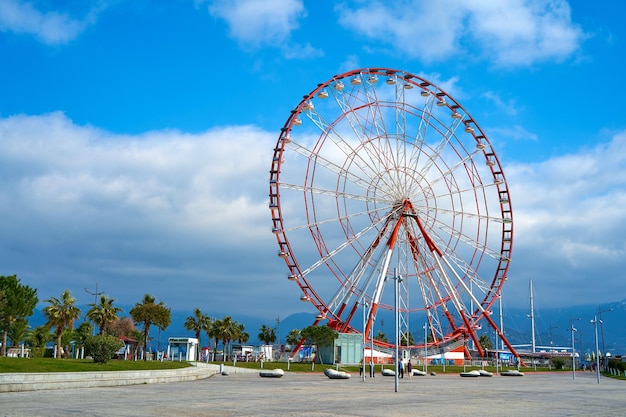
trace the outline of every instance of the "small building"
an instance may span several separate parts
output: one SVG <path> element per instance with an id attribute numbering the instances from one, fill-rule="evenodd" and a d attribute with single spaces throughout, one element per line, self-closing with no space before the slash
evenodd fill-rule
<path id="1" fill-rule="evenodd" d="M 168 341 L 167 357 L 169 360 L 190 361 L 195 361 L 197 356 L 199 342 L 197 338 L 179 337 L 170 337 Z"/>
<path id="2" fill-rule="evenodd" d="M 119 338 L 123 343 L 123 347 L 115 353 L 114 359 L 131 360 L 136 359 L 137 348 L 138 346 L 138 341 L 128 337 L 124 336 L 120 336 Z"/>
<path id="3" fill-rule="evenodd" d="M 354 333 L 339 333 L 332 346 L 323 346 L 318 349 L 318 360 L 321 359 L 325 363 L 357 364 L 362 360 L 363 354 L 363 338 L 362 334 Z"/>

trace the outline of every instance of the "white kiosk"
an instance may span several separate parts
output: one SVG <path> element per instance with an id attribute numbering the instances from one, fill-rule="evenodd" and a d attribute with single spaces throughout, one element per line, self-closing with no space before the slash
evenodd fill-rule
<path id="1" fill-rule="evenodd" d="M 197 338 L 179 337 L 170 337 L 168 343 L 167 357 L 169 360 L 190 361 L 195 361 L 199 342 Z"/>

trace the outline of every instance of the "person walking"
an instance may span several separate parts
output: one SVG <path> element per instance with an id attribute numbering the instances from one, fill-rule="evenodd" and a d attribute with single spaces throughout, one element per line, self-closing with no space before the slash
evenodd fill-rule
<path id="1" fill-rule="evenodd" d="M 409 378 L 413 377 L 412 376 L 412 365 L 411 360 L 408 360 L 407 365 L 407 370 Z"/>
<path id="2" fill-rule="evenodd" d="M 399 374 L 400 378 L 403 378 L 404 376 L 404 364 L 403 360 L 399 360 Z"/>

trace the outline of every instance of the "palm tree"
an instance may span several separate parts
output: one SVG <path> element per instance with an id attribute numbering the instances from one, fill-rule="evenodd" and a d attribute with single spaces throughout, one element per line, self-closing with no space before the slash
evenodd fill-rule
<path id="1" fill-rule="evenodd" d="M 200 308 L 195 308 L 193 316 L 188 316 L 184 324 L 185 328 L 188 330 L 194 330 L 196 339 L 198 339 L 199 347 L 196 352 L 196 360 L 199 360 L 200 350 L 202 346 L 200 342 L 201 331 L 207 331 L 211 326 L 211 320 L 207 314 L 202 313 Z"/>
<path id="2" fill-rule="evenodd" d="M 249 339 L 249 335 L 245 330 L 245 325 L 242 323 L 238 323 L 237 326 L 237 335 L 236 340 L 237 338 L 238 343 L 247 343 Z"/>
<path id="3" fill-rule="evenodd" d="M 275 330 L 272 328 L 265 325 L 262 325 L 262 326 L 258 335 L 258 339 L 263 342 L 267 345 L 272 344 L 276 339 Z"/>
<path id="4" fill-rule="evenodd" d="M 222 320 L 221 338 L 224 348 L 224 354 L 225 352 L 224 359 L 226 355 L 227 350 L 229 358 L 231 353 L 232 348 L 231 341 L 235 338 L 236 332 L 236 325 L 231 316 L 225 316 Z"/>
<path id="5" fill-rule="evenodd" d="M 75 299 L 69 290 L 65 290 L 62 294 L 60 299 L 53 297 L 44 301 L 51 304 L 43 309 L 43 311 L 48 321 L 48 325 L 52 327 L 56 327 L 56 346 L 59 358 L 61 355 L 62 349 L 62 345 L 61 341 L 63 333 L 66 328 L 73 329 L 74 325 L 74 321 L 80 317 L 81 311 L 75 304 Z"/>
<path id="6" fill-rule="evenodd" d="M 223 321 L 220 319 L 216 319 L 218 320 L 213 321 L 210 330 L 207 334 L 214 338 L 215 344 L 215 354 L 217 353 L 218 341 L 221 340 L 223 331 L 222 332 L 223 326 Z M 223 346 L 224 353 L 225 355 L 225 349 Z"/>
<path id="7" fill-rule="evenodd" d="M 19 347 L 20 342 L 24 341 L 28 339 L 31 331 L 29 325 L 28 320 L 24 319 L 19 319 L 14 321 L 8 332 L 8 337 L 14 347 Z"/>
<path id="8" fill-rule="evenodd" d="M 374 339 L 383 342 L 388 343 L 389 341 L 387 337 L 383 332 L 379 330 L 375 336 L 374 335 Z"/>
<path id="9" fill-rule="evenodd" d="M 297 329 L 292 329 L 288 334 L 286 338 L 286 343 L 289 345 L 297 345 L 302 340 L 301 331 Z"/>
<path id="10" fill-rule="evenodd" d="M 488 335 L 484 334 L 479 336 L 479 344 L 483 350 L 489 350 L 493 349 L 493 346 L 491 340 L 490 340 Z"/>
<path id="11" fill-rule="evenodd" d="M 156 298 L 149 294 L 145 294 L 142 302 L 136 304 L 130 311 L 130 315 L 137 324 L 143 324 L 143 341 L 144 349 L 147 350 L 148 344 L 150 327 L 155 324 L 159 329 L 163 330 L 168 327 L 171 321 L 171 311 L 162 301 L 157 304 L 155 303 Z M 146 355 L 143 360 L 147 360 Z"/>
<path id="12" fill-rule="evenodd" d="M 106 295 L 101 295 L 99 304 L 88 304 L 92 307 L 85 316 L 99 326 L 99 334 L 103 335 L 108 325 L 119 318 L 118 313 L 122 312 L 122 308 L 113 306 L 114 299 L 110 298 Z"/>
<path id="13" fill-rule="evenodd" d="M 407 332 L 403 332 L 400 336 L 400 345 L 411 346 L 415 344 L 413 336 L 410 332 L 406 331 Z"/>
<path id="14" fill-rule="evenodd" d="M 30 332 L 29 336 L 28 341 L 31 347 L 41 348 L 45 347 L 46 343 L 52 339 L 50 331 L 49 325 L 45 325 L 39 326 L 35 328 Z"/>
<path id="15" fill-rule="evenodd" d="M 218 339 L 222 341 L 223 349 L 223 361 L 225 361 L 227 354 L 229 357 L 232 352 L 232 346 L 231 342 L 234 340 L 239 340 L 247 335 L 242 334 L 243 328 L 238 322 L 233 320 L 231 316 L 226 316 L 222 319 L 219 319 L 214 321 L 211 327 L 211 336 L 215 338 L 215 349 L 217 350 Z"/>

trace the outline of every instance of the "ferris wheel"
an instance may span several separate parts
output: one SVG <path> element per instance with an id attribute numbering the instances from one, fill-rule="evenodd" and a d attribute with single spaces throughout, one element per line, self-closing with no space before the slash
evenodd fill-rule
<path id="1" fill-rule="evenodd" d="M 365 338 L 371 336 L 376 315 L 382 311 L 395 309 L 400 312 L 402 332 L 410 333 L 411 316 L 427 321 L 429 336 L 422 344 L 439 346 L 459 339 L 472 340 L 480 351 L 477 332 L 486 321 L 511 351 L 515 352 L 491 317 L 493 304 L 498 299 L 507 275 L 512 247 L 513 219 L 508 187 L 500 163 L 487 137 L 472 116 L 453 98 L 439 87 L 419 76 L 403 71 L 384 68 L 366 68 L 345 72 L 319 84 L 293 109 L 281 131 L 273 153 L 269 182 L 269 205 L 280 258 L 284 259 L 288 269 L 287 278 L 299 285 L 302 301 L 309 302 L 319 311 L 315 324 L 323 322 L 339 332 L 363 332 Z"/>

